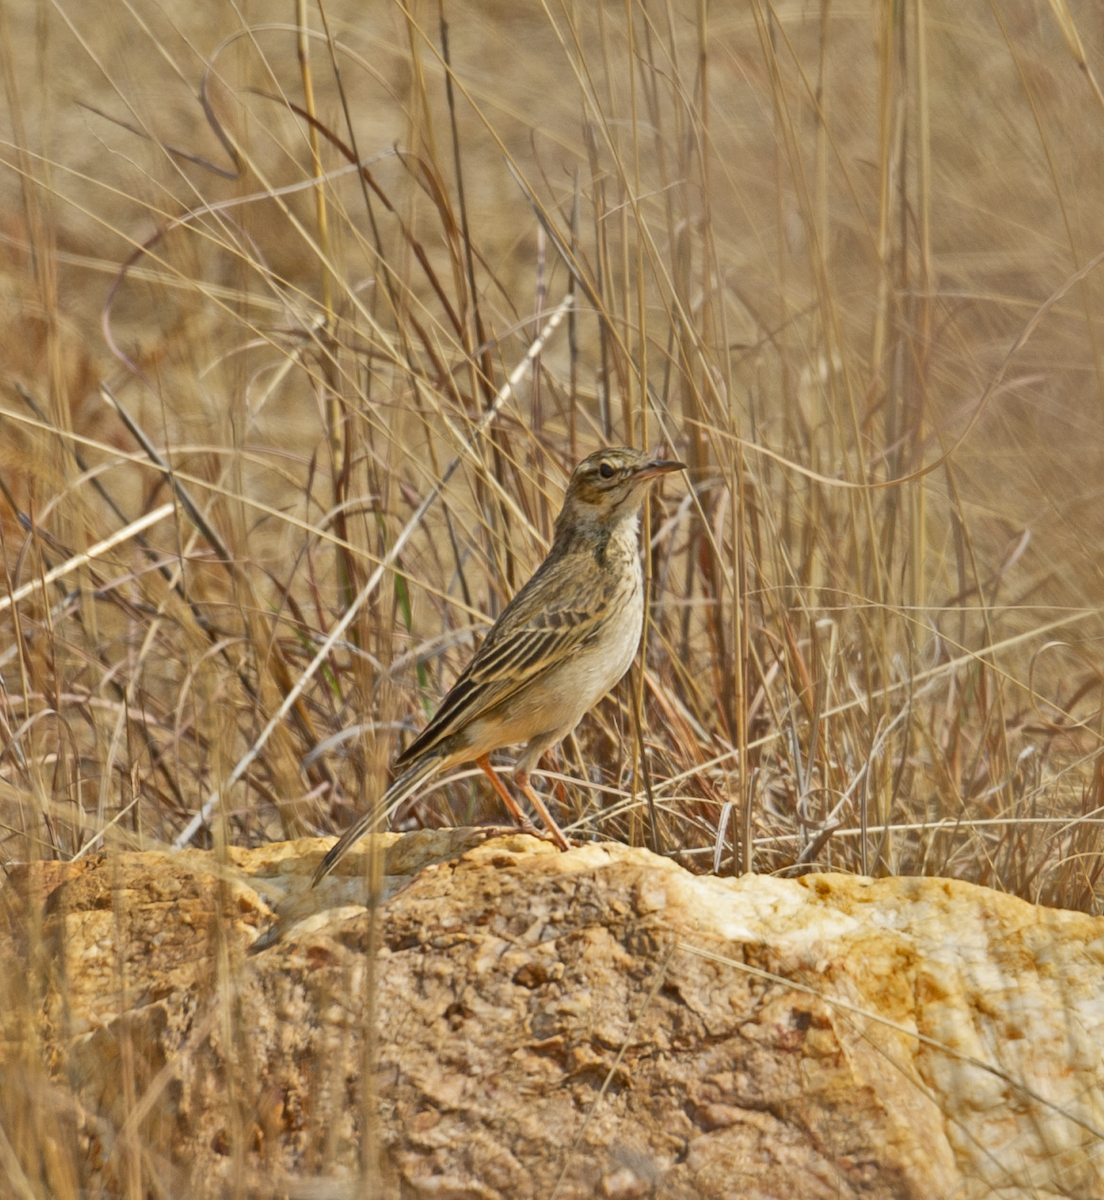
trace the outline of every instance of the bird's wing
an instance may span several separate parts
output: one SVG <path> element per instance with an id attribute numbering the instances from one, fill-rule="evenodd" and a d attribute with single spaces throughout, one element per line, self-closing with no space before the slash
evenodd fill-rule
<path id="1" fill-rule="evenodd" d="M 570 586 L 559 588 L 558 563 L 546 561 L 503 612 L 480 648 L 445 698 L 431 722 L 395 761 L 401 767 L 482 715 L 570 657 L 593 637 L 606 618 L 610 600 L 599 586 L 587 589 L 578 578 L 563 581 Z"/>

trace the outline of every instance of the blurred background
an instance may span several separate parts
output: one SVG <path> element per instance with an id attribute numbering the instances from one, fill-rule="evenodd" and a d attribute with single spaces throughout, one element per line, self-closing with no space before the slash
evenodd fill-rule
<path id="1" fill-rule="evenodd" d="M 0 852 L 5 862 L 84 855 L 111 845 L 250 844 L 339 830 L 380 796 L 391 757 L 422 726 L 501 608 L 543 557 L 571 466 L 600 444 L 664 445 L 691 467 L 654 497 L 644 520 L 651 604 L 643 663 L 542 766 L 539 784 L 572 834 L 644 844 L 698 871 L 955 875 L 1046 903 L 1099 912 L 1104 780 L 1101 770 L 1101 462 L 1103 421 L 1104 10 L 1090 2 L 763 3 L 181 4 L 4 0 L 0 12 L 4 115 L 0 124 L 0 550 Z M 399 829 L 504 819 L 474 768 L 440 780 L 395 818 Z"/>

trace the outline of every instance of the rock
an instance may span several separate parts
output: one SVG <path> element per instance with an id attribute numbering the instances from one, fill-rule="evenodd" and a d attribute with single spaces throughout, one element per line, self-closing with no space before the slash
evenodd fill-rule
<path id="1" fill-rule="evenodd" d="M 365 854 L 348 858 L 344 875 L 311 892 L 308 879 L 328 842 L 310 840 L 246 852 L 116 853 L 72 864 L 17 867 L 3 888 L 1 1015 L 0 1175 L 41 1194 L 271 1195 L 481 1198 L 851 1198 L 1096 1197 L 1104 1195 L 1104 921 L 1032 905 L 970 885 L 929 878 L 876 880 L 837 875 L 730 880 L 696 876 L 643 850 L 596 844 L 563 854 L 521 833 L 488 840 L 484 830 L 452 830 L 380 837 L 384 876 L 378 922 L 363 906 Z"/>

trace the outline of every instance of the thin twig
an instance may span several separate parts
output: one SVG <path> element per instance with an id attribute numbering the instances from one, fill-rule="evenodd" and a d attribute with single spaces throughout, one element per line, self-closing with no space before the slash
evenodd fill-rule
<path id="1" fill-rule="evenodd" d="M 155 510 L 134 521 L 96 544 L 8 595 L 0 598 L 0 612 L 72 572 L 79 569 L 117 546 L 161 521 L 172 516 L 176 506 L 170 501 Z"/>

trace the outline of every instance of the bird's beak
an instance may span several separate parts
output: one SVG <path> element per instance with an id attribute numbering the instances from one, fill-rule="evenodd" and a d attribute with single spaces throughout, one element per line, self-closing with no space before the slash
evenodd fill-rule
<path id="1" fill-rule="evenodd" d="M 656 460 L 641 467 L 637 473 L 637 478 L 649 479 L 673 472 L 686 469 L 686 465 L 681 462 L 673 460 Z"/>

